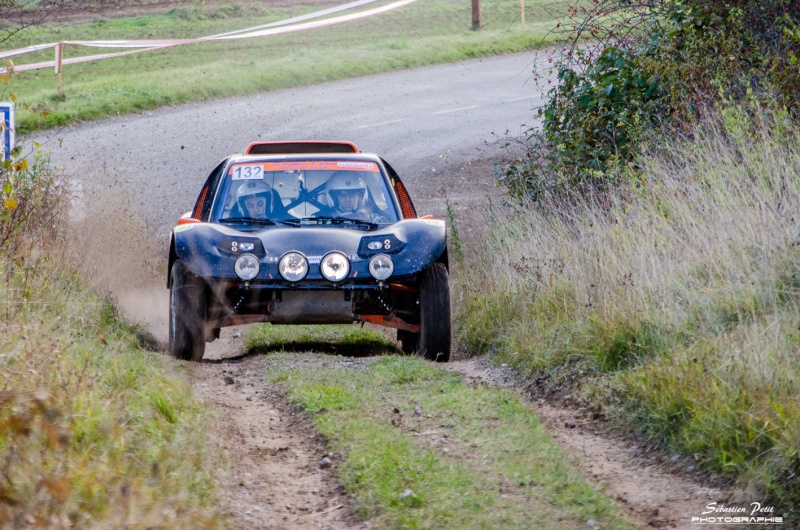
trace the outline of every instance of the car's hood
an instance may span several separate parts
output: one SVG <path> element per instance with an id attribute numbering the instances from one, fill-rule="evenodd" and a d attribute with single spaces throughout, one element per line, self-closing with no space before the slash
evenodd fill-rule
<path id="1" fill-rule="evenodd" d="M 292 227 L 270 226 L 258 231 L 241 231 L 231 226 L 212 223 L 196 223 L 177 226 L 173 231 L 174 249 L 177 258 L 183 260 L 194 273 L 204 277 L 235 278 L 232 263 L 243 253 L 252 253 L 261 259 L 263 279 L 275 277 L 278 262 L 283 255 L 291 251 L 299 252 L 306 256 L 312 266 L 308 279 L 317 279 L 313 265 L 330 252 L 337 251 L 348 256 L 355 272 L 363 268 L 361 278 L 365 277 L 367 263 L 373 255 L 383 253 L 390 255 L 395 263 L 394 276 L 415 274 L 440 258 L 446 248 L 446 231 L 444 221 L 432 219 L 407 219 L 377 230 L 362 230 L 345 225 Z"/>

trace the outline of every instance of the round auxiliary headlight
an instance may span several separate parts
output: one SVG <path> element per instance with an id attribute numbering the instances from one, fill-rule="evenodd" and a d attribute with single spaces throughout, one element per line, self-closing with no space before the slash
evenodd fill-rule
<path id="1" fill-rule="evenodd" d="M 387 255 L 383 254 L 379 254 L 372 257 L 369 263 L 369 272 L 376 280 L 384 280 L 391 276 L 394 269 L 394 265 L 392 259 Z"/>
<path id="2" fill-rule="evenodd" d="M 295 282 L 302 280 L 307 275 L 309 268 L 307 259 L 301 254 L 297 252 L 289 252 L 282 257 L 279 263 L 279 271 L 282 277 L 288 281 Z"/>
<path id="3" fill-rule="evenodd" d="M 246 281 L 251 280 L 257 276 L 260 270 L 260 264 L 258 258 L 251 254 L 242 254 L 236 261 L 234 267 L 237 276 Z"/>
<path id="4" fill-rule="evenodd" d="M 348 259 L 344 254 L 337 252 L 333 252 L 326 255 L 322 260 L 320 264 L 320 271 L 324 278 L 332 282 L 337 282 L 347 277 L 350 269 L 350 263 Z"/>

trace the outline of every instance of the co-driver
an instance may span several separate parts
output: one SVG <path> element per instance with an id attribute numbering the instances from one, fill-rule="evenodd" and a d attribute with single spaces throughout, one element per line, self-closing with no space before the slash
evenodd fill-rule
<path id="1" fill-rule="evenodd" d="M 367 190 L 363 176 L 358 171 L 338 171 L 332 175 L 326 186 L 326 193 L 329 199 L 329 203 L 332 207 L 331 216 L 362 220 L 377 223 L 386 222 L 385 218 L 379 213 L 375 213 L 367 204 Z"/>

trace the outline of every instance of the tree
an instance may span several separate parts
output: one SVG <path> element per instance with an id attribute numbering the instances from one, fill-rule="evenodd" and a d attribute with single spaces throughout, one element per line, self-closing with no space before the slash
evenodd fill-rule
<path id="1" fill-rule="evenodd" d="M 85 11 L 93 9 L 90 4 L 76 0 L 50 0 L 34 3 L 17 0 L 0 0 L 0 22 L 2 22 L 2 29 L 0 29 L 0 44 L 4 43 L 31 27 L 43 25 L 49 20 L 77 10 Z"/>

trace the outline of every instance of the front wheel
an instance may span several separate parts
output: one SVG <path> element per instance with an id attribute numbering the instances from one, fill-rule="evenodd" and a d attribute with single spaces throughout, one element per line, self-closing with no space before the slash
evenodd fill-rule
<path id="1" fill-rule="evenodd" d="M 179 359 L 186 360 L 199 361 L 203 358 L 205 347 L 206 293 L 202 280 L 190 273 L 182 262 L 176 260 L 171 271 L 171 279 L 169 317 L 169 345 L 171 355 Z"/>
<path id="2" fill-rule="evenodd" d="M 446 267 L 440 263 L 435 263 L 422 271 L 419 279 L 420 329 L 417 352 L 425 358 L 439 362 L 448 362 L 450 357 L 451 339 L 451 323 L 449 277 Z"/>

